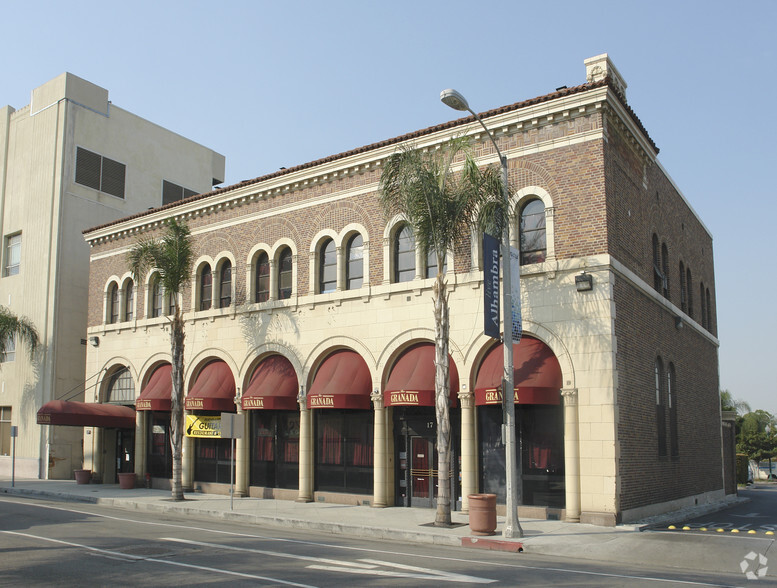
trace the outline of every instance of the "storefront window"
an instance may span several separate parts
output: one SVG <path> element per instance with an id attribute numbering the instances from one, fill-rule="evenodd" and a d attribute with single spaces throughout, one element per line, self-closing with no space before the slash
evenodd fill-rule
<path id="1" fill-rule="evenodd" d="M 346 492 L 368 494 L 373 491 L 373 419 L 371 411 L 357 410 L 319 410 L 314 412 L 316 417 L 316 471 L 315 476 L 318 491 Z"/>
<path id="2" fill-rule="evenodd" d="M 172 463 L 170 443 L 170 413 L 151 413 L 148 444 L 147 467 L 148 472 L 153 477 L 168 478 L 172 478 Z"/>
<path id="3" fill-rule="evenodd" d="M 251 453 L 251 485 L 293 489 L 298 488 L 299 478 L 299 434 L 300 426 L 299 413 L 295 411 L 279 411 L 257 410 L 252 412 L 251 421 L 252 440 Z"/>

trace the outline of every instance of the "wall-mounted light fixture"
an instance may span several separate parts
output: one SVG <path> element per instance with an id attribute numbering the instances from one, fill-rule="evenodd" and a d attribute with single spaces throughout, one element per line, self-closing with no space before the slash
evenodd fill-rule
<path id="1" fill-rule="evenodd" d="M 680 316 L 676 316 L 675 319 L 675 328 L 679 330 L 680 329 L 682 329 L 683 325 L 683 321 L 681 317 Z"/>
<path id="2" fill-rule="evenodd" d="M 589 291 L 593 289 L 593 276 L 583 271 L 582 273 L 575 276 L 575 282 L 577 292 Z"/>
<path id="3" fill-rule="evenodd" d="M 98 336 L 90 336 L 89 338 L 89 342 L 92 346 L 97 347 L 99 346 L 100 342 L 100 340 Z"/>

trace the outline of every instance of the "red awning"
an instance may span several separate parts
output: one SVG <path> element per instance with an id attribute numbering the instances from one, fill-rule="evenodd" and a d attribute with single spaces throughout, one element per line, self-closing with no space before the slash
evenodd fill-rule
<path id="1" fill-rule="evenodd" d="M 362 409 L 370 409 L 370 398 L 372 383 L 369 369 L 364 361 L 356 352 L 348 350 L 343 350 L 335 352 L 325 359 L 318 370 L 307 396 L 307 408 Z"/>
<path id="2" fill-rule="evenodd" d="M 234 402 L 235 394 L 235 385 L 232 373 L 228 366 L 225 362 L 218 360 L 208 364 L 202 369 L 185 400 L 185 410 L 194 410 L 228 412 L 236 412 L 236 406 Z"/>
<path id="3" fill-rule="evenodd" d="M 562 379 L 559 363 L 552 351 L 545 343 L 531 337 L 522 337 L 520 344 L 513 344 L 514 362 L 514 403 L 523 404 L 559 404 Z M 501 344 L 489 351 L 482 363 L 477 378 L 475 388 L 475 397 L 476 405 L 500 404 L 502 402 L 501 383 L 504 366 L 504 350 Z"/>
<path id="4" fill-rule="evenodd" d="M 111 404 L 89 403 L 71 401 L 53 400 L 43 405 L 37 413 L 37 424 L 46 425 L 83 426 L 130 429 L 135 429 L 135 411 L 131 407 Z"/>
<path id="5" fill-rule="evenodd" d="M 280 355 L 273 355 L 263 360 L 255 370 L 247 387 L 242 397 L 242 409 L 298 410 L 297 400 L 298 382 L 295 370 L 288 359 Z"/>
<path id="6" fill-rule="evenodd" d="M 170 364 L 164 364 L 156 368 L 148 382 L 141 393 L 137 398 L 135 408 L 139 411 L 171 411 L 171 405 L 172 383 L 171 375 L 172 367 Z"/>
<path id="7" fill-rule="evenodd" d="M 384 391 L 384 400 L 385 406 L 435 406 L 435 347 L 433 343 L 421 343 L 410 348 L 403 353 L 393 367 Z M 459 381 L 458 372 L 455 364 L 449 355 L 449 377 L 451 406 L 456 406 L 459 387 Z"/>

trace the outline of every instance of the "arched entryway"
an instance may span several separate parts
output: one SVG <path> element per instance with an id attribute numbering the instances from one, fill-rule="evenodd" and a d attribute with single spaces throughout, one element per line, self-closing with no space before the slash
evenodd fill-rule
<path id="1" fill-rule="evenodd" d="M 543 341 L 525 335 L 519 344 L 513 344 L 514 362 L 514 387 L 513 395 L 518 435 L 515 451 L 519 451 L 521 504 L 561 508 L 565 507 L 564 448 L 564 425 L 560 391 L 562 386 L 561 370 L 558 361 L 550 348 Z M 475 388 L 475 402 L 477 410 L 479 467 L 479 483 L 481 492 L 496 493 L 498 502 L 505 503 L 505 454 L 502 433 L 503 413 L 502 404 L 503 346 L 499 344 L 490 349 L 486 354 L 477 373 Z"/>

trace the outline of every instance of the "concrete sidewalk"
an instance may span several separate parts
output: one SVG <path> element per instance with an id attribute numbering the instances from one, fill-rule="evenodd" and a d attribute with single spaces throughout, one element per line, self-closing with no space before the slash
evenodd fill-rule
<path id="1" fill-rule="evenodd" d="M 138 488 L 127 490 L 116 485 L 100 484 L 79 485 L 67 480 L 16 480 L 13 489 L 10 480 L 4 479 L 0 482 L 0 493 L 12 495 L 92 503 L 139 511 L 176 513 L 200 518 L 209 517 L 252 524 L 312 530 L 355 537 L 390 540 L 405 543 L 420 543 L 469 547 L 580 559 L 604 560 L 644 566 L 658 565 L 711 572 L 738 573 L 740 562 L 748 552 L 764 553 L 773 545 L 774 539 L 673 533 L 641 532 L 639 525 L 624 525 L 611 528 L 549 520 L 524 519 L 520 521 L 524 534 L 523 539 L 505 539 L 500 536 L 504 518 L 498 517 L 497 536 L 479 537 L 471 535 L 466 514 L 452 512 L 453 528 L 433 527 L 434 509 L 392 507 L 383 509 L 327 503 L 298 503 L 291 501 L 254 498 L 235 498 L 231 508 L 229 496 L 189 493 L 183 502 L 172 501 L 169 491 Z M 700 515 L 705 513 L 696 509 L 683 515 Z"/>

